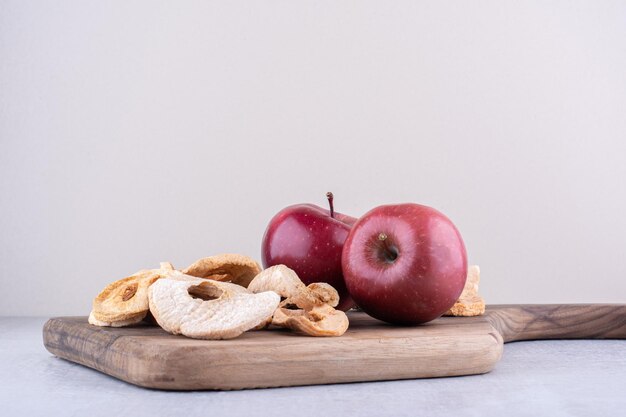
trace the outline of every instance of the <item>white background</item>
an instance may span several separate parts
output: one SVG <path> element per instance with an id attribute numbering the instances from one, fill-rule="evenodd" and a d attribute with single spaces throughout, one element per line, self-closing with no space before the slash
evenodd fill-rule
<path id="1" fill-rule="evenodd" d="M 470 262 L 482 266 L 482 293 L 490 303 L 626 302 L 626 1 L 295 1 L 61 2 L 0 0 L 0 315 L 53 315 L 88 314 L 91 300 L 105 284 L 167 259 L 180 268 L 201 257 L 222 252 L 239 252 L 259 258 L 261 237 L 271 216 L 286 205 L 302 202 L 325 204 L 325 191 L 335 192 L 337 210 L 357 216 L 382 203 L 419 202 L 440 209 L 454 221 L 466 241 Z"/>

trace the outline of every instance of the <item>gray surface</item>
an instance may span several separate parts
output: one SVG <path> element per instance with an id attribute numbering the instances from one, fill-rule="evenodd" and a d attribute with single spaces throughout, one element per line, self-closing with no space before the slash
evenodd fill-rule
<path id="1" fill-rule="evenodd" d="M 481 416 L 618 416 L 626 413 L 626 341 L 559 341 L 521 342 L 506 345 L 503 358 L 494 371 L 486 375 L 426 380 L 399 381 L 225 392 L 164 392 L 138 388 L 84 367 L 53 357 L 42 346 L 41 330 L 45 318 L 0 318 L 0 415 L 5 416 L 21 415 L 106 416 L 208 415 L 245 416 L 267 415 L 302 416 L 386 415 Z"/>

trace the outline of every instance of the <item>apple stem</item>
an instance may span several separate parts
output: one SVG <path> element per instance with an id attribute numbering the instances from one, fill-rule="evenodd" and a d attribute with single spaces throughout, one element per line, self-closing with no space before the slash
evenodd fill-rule
<path id="1" fill-rule="evenodd" d="M 333 218 L 334 218 L 334 206 L 333 204 L 334 196 L 332 192 L 327 192 L 326 195 L 329 203 L 330 211 L 330 217 Z"/>
<path id="2" fill-rule="evenodd" d="M 389 242 L 387 240 L 388 236 L 383 232 L 378 234 L 378 239 L 381 243 L 383 251 L 382 255 L 384 260 L 389 263 L 393 263 L 397 259 L 398 255 L 398 250 L 393 244 L 389 246 Z"/>

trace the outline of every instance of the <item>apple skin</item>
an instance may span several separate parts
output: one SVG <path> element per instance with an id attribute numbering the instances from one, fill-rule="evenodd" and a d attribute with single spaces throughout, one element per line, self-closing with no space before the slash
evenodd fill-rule
<path id="1" fill-rule="evenodd" d="M 467 275 L 467 256 L 465 246 L 459 231 L 447 217 L 435 209 L 417 204 L 409 203 L 376 207 L 361 217 L 353 227 L 343 247 L 342 262 L 345 281 L 350 294 L 358 306 L 373 317 L 393 324 L 414 325 L 430 321 L 440 316 L 453 306 L 463 290 Z"/>
<path id="2" fill-rule="evenodd" d="M 357 221 L 353 217 L 335 212 L 331 218 L 330 211 L 312 204 L 300 204 L 284 208 L 272 218 L 265 232 L 262 243 L 262 261 L 265 268 L 275 265 L 283 264 L 294 270 L 305 284 L 316 282 L 325 282 L 331 285 L 337 290 L 340 297 L 340 301 L 337 308 L 346 311 L 355 305 L 350 297 L 343 278 L 341 258 L 343 246 L 352 226 Z"/>

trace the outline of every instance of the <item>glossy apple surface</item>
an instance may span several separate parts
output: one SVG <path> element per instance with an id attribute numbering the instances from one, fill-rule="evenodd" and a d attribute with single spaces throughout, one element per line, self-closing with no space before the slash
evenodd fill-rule
<path id="1" fill-rule="evenodd" d="M 342 259 L 344 276 L 349 292 L 356 303 L 371 316 L 390 323 L 413 325 L 427 322 L 440 316 L 452 306 L 461 294 L 467 275 L 467 258 L 465 246 L 459 231 L 445 215 L 430 207 L 411 203 L 405 204 L 378 206 L 361 217 L 353 227 L 344 245 Z"/>
<path id="2" fill-rule="evenodd" d="M 287 207 L 275 215 L 271 220 L 265 232 L 262 243 L 262 261 L 265 268 L 279 264 L 283 264 L 294 270 L 305 284 L 316 282 L 325 282 L 331 285 L 339 292 L 340 302 L 337 308 L 348 310 L 354 304 L 348 293 L 343 276 L 341 259 L 343 246 L 352 225 L 356 222 L 355 218 L 333 211 L 331 217 L 331 211 L 312 204 L 300 204 Z M 332 206 L 332 194 L 329 198 Z"/>

